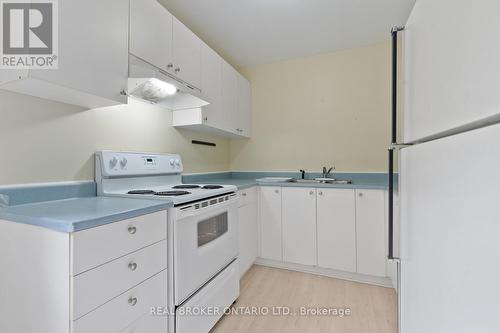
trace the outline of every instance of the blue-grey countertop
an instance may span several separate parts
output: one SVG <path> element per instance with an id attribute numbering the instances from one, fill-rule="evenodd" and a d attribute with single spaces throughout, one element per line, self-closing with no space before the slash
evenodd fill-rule
<path id="1" fill-rule="evenodd" d="M 352 180 L 352 184 L 299 183 L 287 182 L 268 183 L 258 182 L 257 179 L 267 177 L 283 177 L 300 178 L 300 174 L 291 172 L 224 172 L 222 173 L 214 173 L 187 175 L 183 176 L 183 183 L 190 183 L 216 184 L 227 185 L 235 185 L 240 190 L 255 186 L 275 186 L 298 187 L 335 188 L 364 189 L 386 189 L 388 186 L 387 175 L 382 173 L 337 173 L 333 176 L 338 179 L 347 179 Z M 321 177 L 321 174 L 311 173 L 307 175 L 308 180 L 317 177 Z M 395 186 L 397 186 L 397 174 L 395 177 Z"/>
<path id="2" fill-rule="evenodd" d="M 38 226 L 62 232 L 74 232 L 131 218 L 163 210 L 173 206 L 172 202 L 165 201 L 104 197 L 96 197 L 94 191 L 73 191 L 74 197 L 68 194 L 65 184 L 61 186 L 51 186 L 43 187 L 37 186 L 35 190 L 29 187 L 11 189 L 7 188 L 0 188 L 0 195 L 11 198 L 11 205 L 0 205 L 0 219 L 9 221 Z M 46 193 L 50 201 L 40 201 L 41 197 L 34 198 L 32 192 Z M 59 194 L 53 192 L 56 191 L 61 192 L 61 187 L 68 196 L 64 198 Z M 93 186 L 88 184 L 81 184 L 86 187 Z M 77 187 L 81 185 L 69 185 Z M 25 190 L 26 195 L 22 196 Z"/>

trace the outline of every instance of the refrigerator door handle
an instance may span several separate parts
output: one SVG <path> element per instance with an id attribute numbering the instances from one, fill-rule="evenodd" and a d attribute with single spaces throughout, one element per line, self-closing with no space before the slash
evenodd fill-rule
<path id="1" fill-rule="evenodd" d="M 398 68 L 398 32 L 403 31 L 405 27 L 397 27 L 392 28 L 391 32 L 392 46 L 392 102 L 391 143 L 388 152 L 388 221 L 388 260 L 398 260 L 398 258 L 394 256 L 394 150 L 406 145 L 397 144 L 397 82 L 398 76 L 397 72 Z"/>

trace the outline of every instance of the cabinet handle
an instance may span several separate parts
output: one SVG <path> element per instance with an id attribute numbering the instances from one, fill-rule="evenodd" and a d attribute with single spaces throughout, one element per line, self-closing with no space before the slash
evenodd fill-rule
<path id="1" fill-rule="evenodd" d="M 312 195 L 314 194 L 314 191 L 310 191 L 309 194 Z"/>
<path id="2" fill-rule="evenodd" d="M 131 262 L 128 264 L 128 268 L 132 271 L 135 271 L 136 270 L 138 266 L 137 263 L 133 262 Z"/>
<path id="3" fill-rule="evenodd" d="M 324 192 L 320 191 L 317 193 L 321 196 L 324 194 L 322 193 Z"/>
<path id="4" fill-rule="evenodd" d="M 128 303 L 132 306 L 135 306 L 137 303 L 138 299 L 134 297 L 133 299 L 132 297 L 128 299 Z"/>
<path id="5" fill-rule="evenodd" d="M 363 197 L 363 193 L 358 193 L 359 198 L 360 197 Z"/>
<path id="6" fill-rule="evenodd" d="M 120 95 L 127 96 L 128 96 L 128 94 L 127 90 L 123 89 L 120 91 Z"/>
<path id="7" fill-rule="evenodd" d="M 247 195 L 247 193 L 242 193 L 242 196 L 246 197 Z"/>
<path id="8" fill-rule="evenodd" d="M 179 73 L 181 71 L 180 67 L 177 67 L 177 69 L 176 67 L 174 71 L 177 73 Z"/>
<path id="9" fill-rule="evenodd" d="M 168 70 L 169 69 L 173 68 L 173 64 L 171 63 L 170 62 L 167 66 Z"/>
<path id="10" fill-rule="evenodd" d="M 133 226 L 129 226 L 131 227 L 127 227 L 129 228 L 127 229 L 130 234 L 135 234 L 137 232 L 137 228 Z"/>
<path id="11" fill-rule="evenodd" d="M 279 194 L 279 190 L 277 188 L 275 191 L 276 194 Z"/>
<path id="12" fill-rule="evenodd" d="M 208 121 L 208 117 L 204 117 L 204 121 L 207 122 Z"/>

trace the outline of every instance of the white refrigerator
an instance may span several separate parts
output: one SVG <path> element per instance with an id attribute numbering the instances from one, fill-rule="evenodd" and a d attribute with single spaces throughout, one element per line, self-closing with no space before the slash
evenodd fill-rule
<path id="1" fill-rule="evenodd" d="M 418 0 L 399 39 L 403 44 L 403 101 L 402 142 L 411 145 L 399 150 L 400 242 L 395 254 L 400 260 L 399 289 L 400 333 L 407 333 L 487 333 L 500 332 L 500 123 L 500 18 L 500 0 Z"/>

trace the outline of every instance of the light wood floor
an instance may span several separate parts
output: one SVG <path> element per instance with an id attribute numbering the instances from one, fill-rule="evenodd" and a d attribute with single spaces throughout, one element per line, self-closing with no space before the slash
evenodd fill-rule
<path id="1" fill-rule="evenodd" d="M 288 307 L 293 311 L 298 311 L 299 315 L 291 316 L 273 316 L 225 315 L 213 329 L 211 333 L 273 333 L 277 332 L 290 333 L 303 333 L 307 332 L 316 333 L 395 333 L 397 325 L 396 294 L 393 289 L 380 287 L 309 274 L 254 265 L 242 279 L 240 296 L 234 307 L 263 307 L 281 306 Z M 350 308 L 351 316 L 338 317 L 332 316 L 300 316 L 300 307 Z"/>

